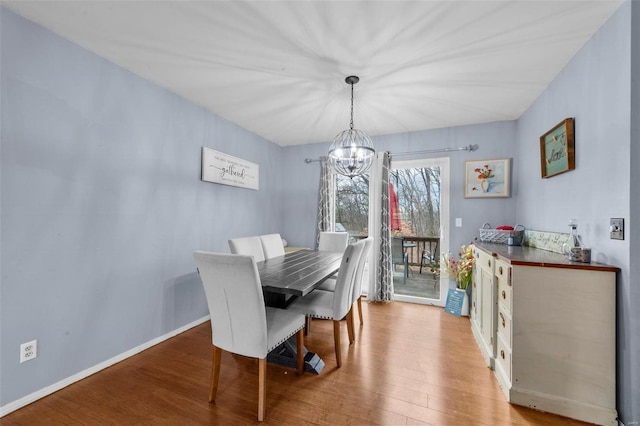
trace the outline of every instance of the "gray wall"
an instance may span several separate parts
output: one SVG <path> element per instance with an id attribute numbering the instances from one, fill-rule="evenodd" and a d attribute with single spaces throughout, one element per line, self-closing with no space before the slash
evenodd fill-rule
<path id="1" fill-rule="evenodd" d="M 621 267 L 617 285 L 617 354 L 618 408 L 620 418 L 628 425 L 640 421 L 640 357 L 640 313 L 637 308 L 638 298 L 638 267 L 636 262 L 632 274 L 631 259 L 638 257 L 638 230 L 634 227 L 640 207 L 638 203 L 638 167 L 631 168 L 632 158 L 638 159 L 638 75 L 640 68 L 638 61 L 638 29 L 640 25 L 639 12 L 635 10 L 633 27 L 631 16 L 632 2 L 626 2 L 584 46 L 540 97 L 518 121 L 517 154 L 521 165 L 516 169 L 519 185 L 516 216 L 530 228 L 551 231 L 568 232 L 568 220 L 575 217 L 578 221 L 578 230 L 592 250 L 593 260 Z M 576 170 L 542 180 L 540 174 L 538 137 L 566 117 L 575 117 L 576 149 Z M 627 230 L 624 241 L 610 240 L 608 230 L 610 217 L 624 217 Z M 631 33 L 632 26 L 635 47 L 634 62 L 631 62 Z M 634 1 L 633 8 L 638 9 L 639 5 Z"/>
<path id="2" fill-rule="evenodd" d="M 279 231 L 281 222 L 279 202 L 281 148 L 188 102 L 104 60 L 5 9 L 1 9 L 1 110 L 1 196 L 0 407 L 209 314 L 191 254 L 196 248 L 228 252 L 227 238 Z M 200 181 L 201 146 L 205 146 L 260 164 L 260 191 L 253 191 Z M 19 344 L 38 338 L 38 359 L 19 365 Z"/>

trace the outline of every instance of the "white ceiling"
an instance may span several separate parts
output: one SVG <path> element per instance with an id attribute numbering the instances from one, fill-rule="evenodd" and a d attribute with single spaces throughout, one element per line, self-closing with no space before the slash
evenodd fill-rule
<path id="1" fill-rule="evenodd" d="M 139 75 L 281 146 L 327 141 L 349 126 L 350 86 L 343 81 L 347 75 L 360 75 L 360 83 L 354 86 L 355 96 L 354 125 L 371 136 L 515 119 L 519 118 L 582 46 L 620 5 L 622 0 L 450 1 L 133 1 L 1 1 L 4 6 Z"/>

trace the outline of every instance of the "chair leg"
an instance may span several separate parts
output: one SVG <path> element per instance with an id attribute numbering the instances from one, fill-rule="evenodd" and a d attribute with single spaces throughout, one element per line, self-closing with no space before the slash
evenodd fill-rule
<path id="1" fill-rule="evenodd" d="M 404 277 L 403 281 L 406 285 L 406 280 L 409 276 L 409 267 L 408 256 L 409 255 L 405 254 L 404 261 Z"/>
<path id="2" fill-rule="evenodd" d="M 406 257 L 404 263 L 403 284 L 406 284 L 406 282 L 408 275 L 408 263 Z"/>
<path id="3" fill-rule="evenodd" d="M 341 357 L 340 334 L 340 320 L 334 320 L 333 322 L 334 336 L 334 342 L 336 357 L 337 367 L 341 367 L 342 362 Z"/>
<path id="4" fill-rule="evenodd" d="M 304 333 L 303 328 L 297 332 L 296 336 L 297 350 L 297 374 L 301 376 L 304 372 Z"/>
<path id="5" fill-rule="evenodd" d="M 362 306 L 362 296 L 359 296 L 357 300 L 358 310 L 360 324 L 363 325 L 363 321 Z"/>
<path id="6" fill-rule="evenodd" d="M 353 320 L 353 305 L 349 310 L 346 316 L 347 328 L 349 339 L 350 344 L 354 343 L 355 341 L 354 321 Z"/>
<path id="7" fill-rule="evenodd" d="M 214 345 L 213 347 L 212 364 L 211 380 L 210 384 L 209 397 L 209 402 L 215 402 L 217 391 L 219 379 L 220 368 L 221 362 L 222 350 Z"/>
<path id="8" fill-rule="evenodd" d="M 258 360 L 259 364 L 259 386 L 258 393 L 259 391 L 258 400 L 258 421 L 263 421 L 265 417 L 266 409 L 266 357 Z"/>

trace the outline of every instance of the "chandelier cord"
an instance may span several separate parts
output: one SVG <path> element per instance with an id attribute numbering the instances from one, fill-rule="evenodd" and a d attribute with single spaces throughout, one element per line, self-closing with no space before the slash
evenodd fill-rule
<path id="1" fill-rule="evenodd" d="M 354 122 L 353 118 L 354 114 L 354 85 L 355 84 L 351 83 L 351 114 L 350 125 L 350 129 L 353 130 L 354 126 Z"/>

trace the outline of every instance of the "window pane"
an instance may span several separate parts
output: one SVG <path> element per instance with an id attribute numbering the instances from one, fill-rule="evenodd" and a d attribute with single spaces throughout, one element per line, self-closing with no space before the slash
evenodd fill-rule
<path id="1" fill-rule="evenodd" d="M 367 236 L 368 220 L 369 194 L 369 174 L 361 176 L 357 176 L 352 179 L 338 174 L 336 180 L 337 185 L 336 194 L 336 231 L 347 231 L 352 236 Z"/>
<path id="2" fill-rule="evenodd" d="M 391 172 L 391 180 L 397 195 L 402 219 L 401 230 L 394 231 L 394 235 L 409 236 L 440 236 L 440 210 L 441 174 L 440 167 L 425 167 L 423 168 L 416 168 L 396 169 Z"/>

